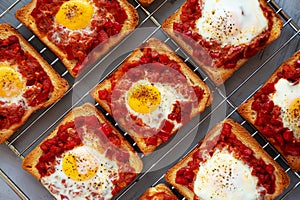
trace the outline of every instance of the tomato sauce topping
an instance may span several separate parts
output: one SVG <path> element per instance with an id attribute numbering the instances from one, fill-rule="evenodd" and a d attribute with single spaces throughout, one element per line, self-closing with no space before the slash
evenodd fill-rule
<path id="1" fill-rule="evenodd" d="M 286 79 L 292 83 L 299 84 L 300 74 L 300 59 L 291 65 L 283 65 L 282 70 L 277 73 L 277 77 L 274 81 L 267 84 L 258 91 L 254 96 L 254 100 L 251 106 L 252 110 L 256 111 L 256 115 L 255 124 L 260 127 L 260 132 L 268 138 L 272 140 L 275 144 L 279 146 L 282 152 L 287 155 L 298 156 L 300 155 L 300 142 L 294 136 L 293 131 L 286 127 L 285 128 L 281 118 L 281 108 L 272 101 L 269 96 L 276 91 L 275 86 L 279 79 L 283 78 Z"/>
<path id="2" fill-rule="evenodd" d="M 105 0 L 91 0 L 90 2 L 95 4 L 98 9 L 96 18 L 91 20 L 90 28 L 93 33 L 74 33 L 67 29 L 61 26 L 57 26 L 55 20 L 55 16 L 62 4 L 69 0 L 63 0 L 59 1 L 53 0 L 37 0 L 36 6 L 33 10 L 31 14 L 35 19 L 39 32 L 44 35 L 62 51 L 67 54 L 67 59 L 71 60 L 74 59 L 78 60 L 76 66 L 72 69 L 74 73 L 78 73 L 85 68 L 84 64 L 89 61 L 87 61 L 90 52 L 97 47 L 99 50 L 102 48 L 100 44 L 104 43 L 106 41 L 111 37 L 119 33 L 128 17 L 125 10 L 121 6 L 118 1 L 114 0 L 109 1 Z M 58 34 L 61 39 L 55 39 Z M 110 12 L 110 16 L 106 14 Z M 71 34 L 71 37 L 68 35 Z"/>
<path id="3" fill-rule="evenodd" d="M 180 65 L 174 60 L 170 59 L 167 55 L 158 53 L 158 52 L 149 48 L 142 48 L 143 55 L 139 61 L 134 61 L 126 64 L 122 69 L 122 71 L 116 71 L 109 79 L 112 85 L 111 90 L 104 89 L 98 91 L 99 98 L 108 102 L 112 109 L 112 90 L 116 96 L 116 93 L 114 90 L 118 82 L 128 71 L 132 72 L 133 69 L 143 65 L 146 70 L 153 72 L 147 77 L 155 82 L 167 83 L 182 82 L 182 86 L 186 85 L 188 87 L 184 87 L 184 90 L 196 96 L 197 100 L 193 101 L 182 102 L 176 101 L 171 112 L 166 120 L 162 124 L 164 125 L 157 130 L 149 128 L 144 131 L 140 131 L 145 125 L 140 118 L 130 115 L 125 105 L 115 105 L 118 107 L 114 107 L 114 118 L 129 116 L 134 123 L 134 128 L 143 135 L 138 135 L 143 137 L 147 146 L 151 145 L 156 146 L 159 142 L 158 140 L 165 142 L 172 136 L 172 130 L 175 125 L 172 121 L 176 121 L 178 123 L 186 124 L 190 119 L 190 114 L 194 103 L 200 102 L 203 98 L 204 90 L 198 86 L 191 87 L 187 85 L 187 81 L 180 69 Z M 135 70 L 134 73 L 130 73 L 130 81 L 133 83 L 141 78 L 144 74 L 143 70 Z M 166 69 L 170 68 L 179 73 L 171 73 Z"/>
<path id="4" fill-rule="evenodd" d="M 165 82 L 174 82 L 174 80 L 181 81 L 185 81 L 187 80 L 182 80 L 185 75 L 183 75 L 180 69 L 180 65 L 174 60 L 171 60 L 168 56 L 164 54 L 160 54 L 156 51 L 149 48 L 142 49 L 143 55 L 140 59 L 141 60 L 128 63 L 123 67 L 121 72 L 116 72 L 110 77 L 110 81 L 112 86 L 110 91 L 106 90 L 106 89 L 98 91 L 98 95 L 100 99 L 105 100 L 111 104 L 111 94 L 119 80 L 127 72 L 135 67 L 147 64 L 152 64 L 148 66 L 154 70 L 159 76 L 161 78 L 160 81 Z M 204 94 L 204 90 L 198 86 L 193 86 L 193 91 L 197 96 L 199 103 L 202 99 Z M 161 65 L 169 67 L 178 72 L 178 74 L 170 73 L 164 73 L 164 76 L 159 75 L 166 69 Z M 135 70 L 135 76 L 137 80 L 144 74 L 141 70 Z M 135 81 L 134 76 L 131 81 Z M 175 78 L 174 75 L 178 75 Z"/>
<path id="5" fill-rule="evenodd" d="M 218 41 L 213 39 L 207 40 L 197 33 L 196 28 L 196 20 L 202 16 L 202 11 L 201 11 L 203 4 L 202 0 L 187 0 L 187 2 L 183 5 L 182 10 L 180 17 L 180 22 L 174 22 L 173 27 L 174 32 L 193 48 L 193 55 L 198 58 L 206 65 L 219 68 L 223 66 L 226 68 L 234 68 L 236 65 L 238 60 L 245 58 L 248 58 L 254 55 L 265 45 L 268 40 L 270 35 L 270 31 L 273 25 L 272 19 L 268 21 L 268 29 L 264 31 L 254 39 L 248 44 L 243 44 L 235 46 L 228 44 L 224 46 Z M 270 18 L 273 15 L 270 11 L 261 5 L 263 11 L 266 18 Z"/>
<path id="6" fill-rule="evenodd" d="M 33 107 L 38 105 L 48 100 L 50 93 L 53 92 L 54 88 L 50 79 L 50 78 L 36 59 L 31 55 L 23 50 L 17 36 L 10 36 L 5 39 L 0 39 L 0 62 L 8 62 L 12 66 L 17 66 L 20 73 L 25 83 L 26 80 L 26 89 L 23 95 L 27 102 L 27 105 Z M 20 122 L 25 113 L 26 109 L 24 102 L 20 102 L 17 104 L 7 104 L 0 100 L 0 129 L 6 129 L 16 123 Z"/>
<path id="7" fill-rule="evenodd" d="M 232 132 L 232 127 L 229 123 L 224 123 L 220 134 L 211 141 L 207 141 L 205 148 L 210 151 L 208 153 L 211 157 L 216 149 L 222 149 L 226 148 L 228 152 L 233 154 L 237 159 L 241 160 L 252 169 L 251 175 L 258 177 L 258 186 L 262 186 L 267 190 L 261 192 L 261 195 L 270 194 L 275 193 L 275 181 L 274 168 L 271 164 L 267 164 L 260 158 L 256 158 L 253 151 L 248 147 L 241 142 Z M 193 191 L 193 183 L 196 177 L 196 175 L 199 169 L 199 162 L 207 162 L 202 150 L 199 150 L 192 154 L 192 160 L 189 161 L 187 166 L 183 167 L 177 171 L 175 182 L 186 186 Z"/>
<path id="8" fill-rule="evenodd" d="M 136 176 L 136 173 L 133 167 L 130 166 L 129 159 L 130 155 L 129 152 L 121 148 L 122 142 L 120 137 L 116 134 L 111 126 L 107 123 L 100 123 L 98 119 L 94 114 L 90 116 L 80 116 L 75 118 L 74 121 L 71 121 L 59 126 L 57 134 L 53 137 L 44 141 L 40 146 L 40 148 L 43 152 L 36 166 L 41 176 L 48 176 L 54 173 L 55 171 L 56 158 L 62 156 L 63 153 L 74 148 L 78 146 L 85 145 L 83 140 L 84 134 L 91 134 L 93 133 L 95 137 L 99 138 L 102 146 L 106 151 L 106 158 L 116 160 L 119 168 L 119 179 L 114 181 L 113 183 L 115 186 L 112 192 L 113 195 L 118 192 L 130 183 L 131 183 Z"/>

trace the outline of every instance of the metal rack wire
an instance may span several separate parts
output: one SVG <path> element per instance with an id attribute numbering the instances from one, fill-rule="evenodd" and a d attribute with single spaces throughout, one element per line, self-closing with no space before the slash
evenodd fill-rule
<path id="1" fill-rule="evenodd" d="M 212 106 L 177 133 L 170 143 L 163 147 L 161 151 L 148 156 L 141 155 L 144 163 L 144 171 L 133 183 L 118 195 L 115 199 L 135 199 L 148 187 L 164 181 L 163 177 L 165 172 L 172 164 L 192 150 L 210 127 L 225 118 L 230 117 L 234 119 L 244 126 L 263 147 L 283 168 L 290 175 L 291 183 L 288 189 L 277 199 L 285 199 L 300 186 L 300 177 L 299 173 L 292 172 L 288 165 L 280 154 L 250 125 L 236 113 L 237 106 L 250 97 L 258 90 L 262 81 L 268 79 L 266 75 L 262 76 L 261 81 L 253 84 L 255 78 L 277 61 L 281 62 L 286 58 L 279 55 L 291 46 L 300 49 L 298 42 L 300 37 L 300 29 L 296 22 L 280 7 L 276 0 L 267 0 L 268 4 L 273 8 L 284 21 L 283 33 L 289 36 L 274 44 L 274 49 L 270 48 L 260 53 L 255 57 L 258 61 L 252 60 L 248 62 L 256 67 L 249 69 L 244 67 L 235 74 L 233 78 L 227 81 L 224 86 L 216 87 L 206 75 L 180 47 L 161 30 L 161 24 L 165 17 L 162 16 L 172 13 L 182 4 L 183 0 L 173 1 L 162 0 L 153 2 L 155 3 L 147 8 L 142 7 L 137 1 L 128 1 L 134 5 L 140 16 L 138 28 L 93 65 L 78 78 L 74 80 L 63 66 L 59 59 L 28 30 L 13 17 L 14 12 L 30 1 L 10 0 L 0 4 L 0 23 L 11 23 L 40 53 L 71 85 L 63 99 L 31 116 L 30 120 L 5 143 L 21 160 L 51 132 L 67 113 L 84 102 L 94 102 L 89 95 L 89 91 L 98 83 L 103 80 L 121 64 L 129 53 L 139 44 L 151 37 L 157 37 L 170 46 L 206 83 L 214 94 L 214 101 Z M 0 176 L 16 193 L 22 199 L 29 199 L 34 197 L 36 188 L 30 191 L 22 191 L 22 183 L 18 182 L 11 177 L 9 172 L 0 168 Z M 95 105 L 121 130 L 111 117 L 95 103 Z M 132 142 L 125 131 L 123 136 L 128 139 L 137 150 L 136 144 Z M 172 188 L 179 198 L 183 198 L 176 190 Z M 289 57 L 294 50 L 290 50 L 285 56 Z M 251 90 L 243 91 L 251 84 Z M 280 65 L 274 64 L 273 69 Z M 27 173 L 22 171 L 18 173 Z"/>

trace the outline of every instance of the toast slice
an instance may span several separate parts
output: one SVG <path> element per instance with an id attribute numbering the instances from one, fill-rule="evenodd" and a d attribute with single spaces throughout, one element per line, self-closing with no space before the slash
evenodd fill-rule
<path id="1" fill-rule="evenodd" d="M 96 4 L 89 0 L 84 1 L 66 0 L 57 2 L 53 0 L 45 2 L 45 1 L 32 0 L 30 3 L 20 9 L 16 13 L 16 18 L 22 22 L 27 27 L 57 55 L 73 77 L 77 77 L 81 71 L 94 62 L 99 58 L 109 51 L 112 47 L 118 43 L 136 27 L 138 23 L 138 14 L 134 7 L 125 0 L 117 0 L 101 2 Z M 68 12 L 73 12 L 73 17 L 68 16 Z M 71 9 L 75 7 L 78 9 Z"/>
<path id="2" fill-rule="evenodd" d="M 209 0 L 197 1 L 187 0 L 178 10 L 163 22 L 162 27 L 166 33 L 172 37 L 195 61 L 207 74 L 217 86 L 222 84 L 252 56 L 278 38 L 281 32 L 282 26 L 282 21 L 277 15 L 272 8 L 267 5 L 266 1 L 262 0 L 242 2 L 239 4 L 234 4 L 227 6 L 221 2 L 213 0 Z M 258 31 L 259 25 L 263 20 L 266 23 L 260 27 L 268 26 L 255 33 L 250 37 L 248 33 Z M 249 9 L 257 8 L 255 12 Z M 267 20 L 264 20 L 263 14 Z M 261 17 L 257 17 L 260 13 Z"/>
<path id="3" fill-rule="evenodd" d="M 178 200 L 177 196 L 172 192 L 168 186 L 162 183 L 161 183 L 157 185 L 146 190 L 146 192 L 137 200 L 166 200 L 164 199 L 171 200 Z"/>
<path id="4" fill-rule="evenodd" d="M 90 94 L 118 123 L 134 140 L 142 152 L 147 155 L 154 151 L 159 145 L 168 141 L 170 137 L 176 133 L 178 129 L 188 122 L 192 118 L 205 110 L 205 108 L 211 104 L 212 95 L 207 85 L 165 44 L 157 39 L 151 38 L 132 52 L 124 62 L 106 79 L 95 87 Z"/>
<path id="5" fill-rule="evenodd" d="M 230 119 L 226 119 L 211 129 L 205 138 L 198 143 L 200 144 L 181 160 L 167 171 L 165 178 L 171 184 L 182 194 L 189 200 L 196 198 L 205 200 L 208 199 L 231 199 L 235 198 L 240 199 L 273 199 L 282 193 L 284 189 L 288 187 L 290 181 L 289 177 L 282 169 L 262 148 L 255 139 L 251 137 L 249 133 L 240 125 L 236 122 Z"/>
<path id="6" fill-rule="evenodd" d="M 60 76 L 42 57 L 11 25 L 5 24 L 0 24 L 0 79 L 1 83 L 0 106 L 0 143 L 1 143 L 8 139 L 17 129 L 21 127 L 36 110 L 46 107 L 63 97 L 69 86 L 67 81 Z"/>
<path id="7" fill-rule="evenodd" d="M 239 114 L 256 127 L 266 138 L 269 142 L 273 144 L 284 157 L 290 166 L 295 171 L 300 171 L 300 140 L 299 117 L 300 108 L 299 103 L 300 95 L 299 91 L 300 85 L 300 51 L 298 51 L 290 58 L 281 64 L 263 85 L 261 89 L 248 100 L 238 107 Z"/>
<path id="8" fill-rule="evenodd" d="M 22 163 L 22 167 L 42 183 L 55 198 L 64 197 L 69 199 L 82 198 L 103 198 L 110 199 L 117 193 L 131 183 L 138 173 L 142 170 L 143 164 L 140 158 L 131 146 L 123 137 L 116 128 L 112 126 L 100 112 L 91 103 L 86 103 L 81 106 L 74 108 L 46 138 L 33 150 L 25 157 Z"/>

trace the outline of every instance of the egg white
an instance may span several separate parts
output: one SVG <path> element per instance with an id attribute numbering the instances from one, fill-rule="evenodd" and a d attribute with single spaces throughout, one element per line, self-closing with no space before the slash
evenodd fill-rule
<path id="1" fill-rule="evenodd" d="M 118 167 L 116 162 L 108 159 L 102 154 L 93 148 L 86 145 L 84 146 L 76 147 L 73 149 L 63 153 L 61 157 L 56 158 L 55 172 L 49 176 L 45 176 L 41 178 L 41 183 L 49 190 L 52 195 L 58 199 L 60 199 L 60 195 L 64 195 L 70 199 L 93 199 L 92 193 L 98 194 L 105 199 L 112 199 L 112 191 L 114 186 L 112 181 L 118 178 Z M 71 154 L 78 157 L 83 159 L 77 159 L 79 160 L 83 160 L 82 163 L 77 163 L 78 171 L 83 173 L 89 168 L 93 169 L 99 167 L 94 177 L 90 179 L 82 181 L 78 181 L 70 179 L 62 170 L 62 163 L 63 157 L 68 154 Z M 63 184 L 61 183 L 66 182 Z"/>
<path id="2" fill-rule="evenodd" d="M 245 1 L 237 0 L 203 0 L 203 4 L 202 15 L 196 22 L 196 28 L 198 32 L 202 36 L 207 39 L 213 39 L 217 40 L 222 43 L 222 45 L 230 44 L 233 45 L 238 45 L 244 43 L 248 43 L 257 36 L 264 30 L 268 27 L 268 22 L 265 16 L 264 16 L 258 0 L 249 0 Z"/>
<path id="3" fill-rule="evenodd" d="M 288 111 L 291 104 L 294 99 L 299 98 L 300 98 L 300 83 L 294 84 L 285 79 L 281 78 L 275 85 L 275 87 L 276 91 L 271 95 L 270 94 L 270 98 L 274 103 L 274 104 L 279 106 L 281 109 L 281 116 L 284 126 L 288 128 L 293 131 L 294 135 L 298 138 L 300 138 L 300 117 L 299 115 L 296 119 L 292 117 Z"/>
<path id="4" fill-rule="evenodd" d="M 27 102 L 26 98 L 25 98 L 22 96 L 24 92 L 20 93 L 19 95 L 12 97 L 0 97 L 0 101 L 4 102 L 4 105 L 21 104 L 22 104 L 27 107 Z"/>
<path id="5" fill-rule="evenodd" d="M 240 160 L 236 159 L 231 153 L 224 149 L 222 150 L 216 150 L 212 156 L 208 158 L 206 162 L 199 164 L 199 170 L 197 173 L 196 178 L 194 182 L 194 191 L 196 195 L 202 199 L 227 200 L 229 199 L 234 200 L 238 200 L 242 199 L 247 200 L 253 200 L 260 199 L 260 191 L 265 189 L 261 187 L 257 187 L 258 178 L 251 175 L 251 168 L 245 164 Z"/>

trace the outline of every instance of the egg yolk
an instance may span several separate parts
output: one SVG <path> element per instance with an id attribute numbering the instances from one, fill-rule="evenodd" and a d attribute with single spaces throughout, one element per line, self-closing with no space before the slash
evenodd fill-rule
<path id="1" fill-rule="evenodd" d="M 63 3 L 56 15 L 56 21 L 57 23 L 66 27 L 72 30 L 84 29 L 85 28 L 89 25 L 94 12 L 93 6 L 88 2 L 84 1 L 72 0 Z"/>
<path id="2" fill-rule="evenodd" d="M 155 86 L 151 85 L 137 85 L 139 86 L 132 87 L 129 92 L 128 97 L 128 103 L 131 108 L 136 112 L 144 114 L 153 112 L 153 111 L 159 107 L 161 100 L 161 95 L 159 91 Z"/>
<path id="3" fill-rule="evenodd" d="M 1 66 L 0 64 L 0 97 L 4 97 L 8 98 L 9 97 L 13 97 L 17 96 L 21 93 L 23 86 L 22 77 L 21 79 L 21 74 L 14 69 L 14 68 L 7 66 Z"/>
<path id="4" fill-rule="evenodd" d="M 81 163 L 85 163 L 87 162 L 87 158 L 83 157 L 79 157 L 75 155 L 69 154 L 65 156 L 64 155 L 62 167 L 64 173 L 70 178 L 77 181 L 84 181 L 89 179 L 93 177 L 96 173 L 98 169 L 97 167 L 93 168 L 87 165 L 81 166 L 77 165 L 81 162 Z"/>
<path id="5" fill-rule="evenodd" d="M 291 102 L 291 103 L 288 110 L 291 117 L 292 118 L 296 120 L 298 119 L 299 120 L 298 123 L 298 127 L 300 124 L 300 97 L 299 97 L 295 99 Z"/>

